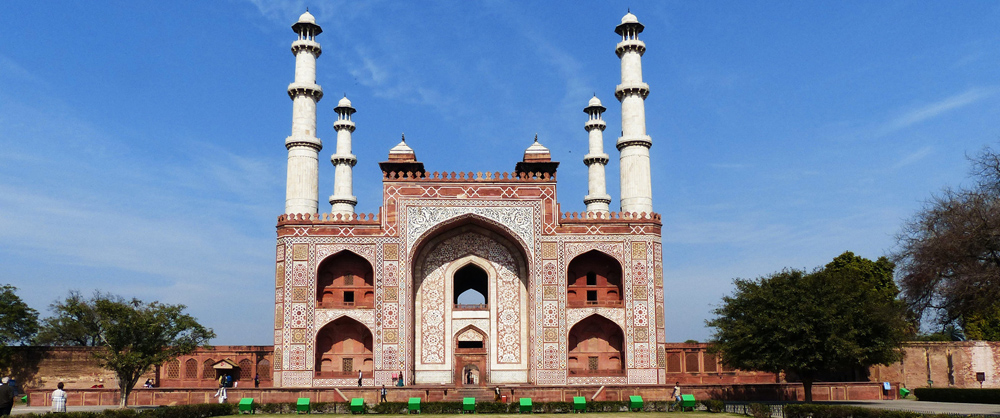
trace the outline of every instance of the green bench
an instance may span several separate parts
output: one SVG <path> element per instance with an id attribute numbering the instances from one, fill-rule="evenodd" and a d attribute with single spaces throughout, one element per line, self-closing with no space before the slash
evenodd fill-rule
<path id="1" fill-rule="evenodd" d="M 411 397 L 408 401 L 408 410 L 410 413 L 417 412 L 415 413 L 420 413 L 421 399 L 417 397 Z"/>
<path id="2" fill-rule="evenodd" d="M 531 398 L 520 398 L 519 401 L 520 406 L 518 410 L 522 413 L 528 412 L 526 413 L 531 413 L 532 409 L 532 402 Z"/>
<path id="3" fill-rule="evenodd" d="M 364 402 L 363 398 L 352 398 L 350 404 L 350 409 L 352 413 L 364 413 Z"/>
<path id="4" fill-rule="evenodd" d="M 629 398 L 629 409 L 634 411 L 635 410 L 642 410 L 644 403 L 642 397 L 635 395 L 631 395 Z"/>
<path id="5" fill-rule="evenodd" d="M 574 411 L 585 412 L 586 408 L 586 398 L 581 396 L 576 396 L 578 397 L 573 397 L 573 407 Z"/>
<path id="6" fill-rule="evenodd" d="M 466 412 L 474 413 L 475 409 L 476 401 L 474 397 L 464 397 L 462 404 L 462 409 L 463 413 Z"/>
<path id="7" fill-rule="evenodd" d="M 695 411 L 697 407 L 697 402 L 693 394 L 681 394 L 681 410 L 682 412 L 689 408 L 693 411 Z"/>
<path id="8" fill-rule="evenodd" d="M 241 398 L 238 405 L 238 410 L 240 414 L 246 413 L 255 414 L 254 407 L 254 398 Z"/>
<path id="9" fill-rule="evenodd" d="M 310 413 L 310 398 L 298 398 L 296 405 L 296 413 Z"/>

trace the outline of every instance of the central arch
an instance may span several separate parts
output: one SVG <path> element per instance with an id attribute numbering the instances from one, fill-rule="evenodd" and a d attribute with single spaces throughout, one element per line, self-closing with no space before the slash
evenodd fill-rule
<path id="1" fill-rule="evenodd" d="M 461 382 L 461 374 L 456 373 L 459 350 L 454 331 L 473 325 L 483 332 L 488 356 L 483 367 L 474 367 L 480 374 L 479 383 L 487 370 L 491 370 L 491 383 L 526 383 L 528 378 L 528 349 L 530 329 L 528 322 L 528 272 L 526 252 L 516 239 L 501 231 L 467 219 L 463 222 L 436 229 L 439 233 L 419 243 L 413 256 L 413 326 L 410 331 L 414 356 L 411 374 L 417 384 L 455 384 Z M 455 304 L 460 293 L 470 289 L 482 293 L 485 307 L 471 307 Z"/>

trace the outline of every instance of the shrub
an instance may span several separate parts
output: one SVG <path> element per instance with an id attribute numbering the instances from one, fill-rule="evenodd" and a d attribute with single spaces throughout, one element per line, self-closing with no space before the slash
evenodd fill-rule
<path id="1" fill-rule="evenodd" d="M 721 400 L 707 399 L 709 400 L 702 400 L 701 403 L 709 412 L 716 413 L 725 412 L 725 402 Z"/>
<path id="2" fill-rule="evenodd" d="M 94 412 L 72 412 L 57 414 L 62 418 L 204 418 L 237 414 L 237 404 L 194 404 L 168 407 L 136 409 L 111 409 Z M 26 414 L 20 416 L 24 418 L 39 418 L 52 416 L 47 414 Z"/>
<path id="3" fill-rule="evenodd" d="M 770 418 L 772 414 L 771 406 L 769 405 L 757 403 L 751 403 L 749 406 L 749 413 L 755 418 Z"/>
<path id="4" fill-rule="evenodd" d="M 971 389 L 949 388 L 918 388 L 913 391 L 918 400 L 925 401 L 953 402 L 960 403 L 977 403 L 1000 404 L 1000 389 Z"/>

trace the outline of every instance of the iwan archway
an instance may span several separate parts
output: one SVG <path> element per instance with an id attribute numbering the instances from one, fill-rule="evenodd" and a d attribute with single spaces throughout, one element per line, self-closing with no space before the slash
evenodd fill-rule
<path id="1" fill-rule="evenodd" d="M 453 227 L 439 229 L 443 232 L 424 241 L 414 256 L 414 311 L 412 335 L 414 359 L 412 373 L 416 384 L 465 384 L 470 381 L 477 385 L 492 383 L 527 383 L 529 366 L 528 279 L 526 258 L 522 246 L 509 235 L 474 222 L 464 222 Z"/>

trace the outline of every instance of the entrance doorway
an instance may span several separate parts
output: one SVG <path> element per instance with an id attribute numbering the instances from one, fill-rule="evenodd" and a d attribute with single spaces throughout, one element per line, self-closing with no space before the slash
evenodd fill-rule
<path id="1" fill-rule="evenodd" d="M 454 363 L 455 371 L 454 382 L 460 386 L 485 386 L 488 380 L 487 371 L 487 357 L 486 336 L 476 328 L 471 326 L 458 333 L 455 339 L 455 348 Z"/>

